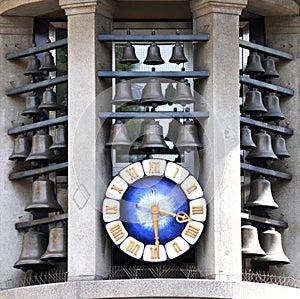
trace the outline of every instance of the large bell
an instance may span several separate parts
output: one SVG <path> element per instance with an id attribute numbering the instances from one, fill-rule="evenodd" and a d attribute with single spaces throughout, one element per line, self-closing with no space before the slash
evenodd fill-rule
<path id="1" fill-rule="evenodd" d="M 250 75 L 254 75 L 263 74 L 265 71 L 261 63 L 261 58 L 256 51 L 254 51 L 248 56 L 247 60 L 247 64 L 245 69 L 244 70 L 244 74 Z"/>
<path id="2" fill-rule="evenodd" d="M 54 156 L 51 150 L 49 149 L 52 143 L 52 137 L 42 129 L 41 128 L 32 138 L 32 144 L 30 153 L 26 160 L 27 161 L 35 161 L 46 162 L 51 160 L 55 157 Z"/>
<path id="3" fill-rule="evenodd" d="M 154 42 L 153 41 L 149 47 L 148 46 L 147 54 L 146 58 L 143 63 L 149 65 L 157 65 L 164 64 L 164 61 L 161 56 L 160 50 L 156 43 Z"/>
<path id="4" fill-rule="evenodd" d="M 112 99 L 112 104 L 117 105 L 122 105 L 126 103 L 130 103 L 135 101 L 132 92 L 130 80 L 123 79 L 122 78 L 120 82 L 116 84 L 116 94 L 113 100 Z"/>
<path id="5" fill-rule="evenodd" d="M 267 110 L 267 112 L 262 114 L 262 118 L 266 121 L 273 121 L 286 119 L 280 108 L 279 99 L 275 94 L 276 93 L 271 92 L 263 98 L 263 103 L 265 107 Z"/>
<path id="6" fill-rule="evenodd" d="M 278 158 L 275 154 L 272 148 L 271 140 L 271 136 L 263 130 L 258 131 L 260 132 L 254 134 L 253 136 L 253 140 L 256 146 L 257 147 L 251 149 L 246 157 L 246 160 L 251 161 L 255 161 L 262 162 L 266 160 L 277 160 Z"/>
<path id="7" fill-rule="evenodd" d="M 253 209 L 278 208 L 278 204 L 274 201 L 271 190 L 271 183 L 262 176 L 259 177 L 251 181 L 250 192 L 247 202 L 244 204 L 244 208 L 252 210 Z"/>
<path id="8" fill-rule="evenodd" d="M 48 50 L 44 55 L 42 59 L 41 67 L 40 68 L 41 71 L 48 71 L 48 72 L 52 71 L 56 71 L 57 69 L 54 62 L 54 58 L 50 52 Z"/>
<path id="9" fill-rule="evenodd" d="M 189 82 L 185 79 L 181 79 L 179 83 L 178 81 L 176 85 L 176 90 L 172 103 L 178 103 L 185 107 L 186 104 L 190 104 L 195 102 L 195 98 L 192 95 Z"/>
<path id="10" fill-rule="evenodd" d="M 52 111 L 59 110 L 60 108 L 60 107 L 57 103 L 56 97 L 56 93 L 53 90 L 53 88 L 48 88 L 43 92 L 42 97 L 42 99 L 41 104 L 37 107 L 40 109 L 44 109 L 48 111 Z"/>
<path id="11" fill-rule="evenodd" d="M 25 108 L 22 112 L 21 115 L 30 117 L 33 116 L 38 115 L 43 113 L 42 111 L 38 109 L 39 104 L 39 97 L 35 94 L 31 95 L 29 95 L 26 97 L 26 101 Z"/>
<path id="12" fill-rule="evenodd" d="M 256 146 L 254 142 L 253 141 L 250 128 L 247 126 L 243 126 L 240 131 L 240 148 L 244 150 L 247 150 L 251 148 L 255 148 Z"/>
<path id="13" fill-rule="evenodd" d="M 139 60 L 136 55 L 135 50 L 131 43 L 132 42 L 127 42 L 123 49 L 122 56 L 119 61 L 122 64 L 134 64 L 139 63 Z"/>
<path id="14" fill-rule="evenodd" d="M 285 140 L 282 136 L 278 134 L 278 135 L 273 138 L 272 139 L 272 147 L 275 154 L 281 159 L 285 158 L 289 158 L 290 156 L 290 155 L 287 150 Z"/>
<path id="15" fill-rule="evenodd" d="M 281 234 L 275 230 L 276 229 L 272 227 L 263 232 L 261 236 L 261 245 L 266 254 L 265 256 L 256 258 L 252 262 L 259 263 L 265 263 L 269 265 L 289 264 L 290 262 L 289 258 L 286 255 L 283 249 L 282 245 L 282 241 Z"/>
<path id="16" fill-rule="evenodd" d="M 28 137 L 23 134 L 20 134 L 15 138 L 14 143 L 13 151 L 9 158 L 9 160 L 25 160 L 29 154 L 30 150 L 30 146 L 29 142 Z"/>
<path id="17" fill-rule="evenodd" d="M 49 232 L 49 241 L 47 249 L 45 253 L 41 256 L 41 260 L 47 260 L 51 259 L 56 261 L 59 262 L 65 261 L 67 257 L 67 237 L 65 225 L 61 222 L 59 222 L 54 226 L 56 227 L 51 228 Z"/>
<path id="18" fill-rule="evenodd" d="M 167 103 L 167 102 L 163 95 L 162 91 L 161 84 L 157 78 L 151 78 L 150 80 L 145 86 L 142 91 L 142 96 L 140 102 L 140 103 L 145 106 L 151 106 L 156 107 L 159 105 L 163 105 Z"/>
<path id="19" fill-rule="evenodd" d="M 138 148 L 146 152 L 151 152 L 151 153 L 167 151 L 165 150 L 169 149 L 163 138 L 163 129 L 161 125 L 156 121 L 152 119 L 151 120 L 146 122 L 144 125 L 144 129 L 142 142 Z"/>
<path id="20" fill-rule="evenodd" d="M 258 91 L 257 88 L 253 88 L 252 90 L 246 92 L 245 102 L 242 109 L 240 110 L 244 113 L 252 115 L 252 114 L 263 113 L 267 111 L 267 110 L 264 106 L 262 101 L 262 97 L 261 92 Z"/>
<path id="21" fill-rule="evenodd" d="M 124 123 L 120 120 L 118 119 L 113 125 L 112 123 L 111 130 L 109 140 L 107 141 L 105 146 L 108 147 L 116 148 L 117 150 L 129 148 L 132 144 L 132 142 L 129 136 L 127 127 L 126 123 Z"/>
<path id="22" fill-rule="evenodd" d="M 60 126 L 59 124 L 55 130 L 55 133 L 53 139 L 52 145 L 49 148 L 52 150 L 58 150 L 62 149 L 67 148 L 67 132 L 66 128 L 62 123 Z"/>
<path id="23" fill-rule="evenodd" d="M 180 149 L 182 149 L 185 151 L 189 152 L 194 149 L 203 149 L 203 146 L 199 139 L 196 124 L 195 126 L 194 122 L 189 119 L 186 119 L 180 127 L 178 133 L 178 137 L 175 143 L 175 146 Z"/>
<path id="24" fill-rule="evenodd" d="M 20 256 L 18 260 L 13 267 L 24 271 L 31 270 L 44 270 L 49 268 L 50 264 L 40 259 L 41 256 L 45 251 L 47 247 L 47 243 L 48 241 L 44 233 L 37 231 L 33 228 L 32 228 L 24 234 L 22 248 Z"/>
<path id="25" fill-rule="evenodd" d="M 35 180 L 32 184 L 32 202 L 25 209 L 25 211 L 31 212 L 32 211 L 43 213 L 57 212 L 63 210 L 56 198 L 55 190 L 55 186 L 54 182 L 50 180 L 43 176 L 40 176 L 39 178 Z"/>
<path id="26" fill-rule="evenodd" d="M 178 64 L 187 62 L 188 61 L 186 57 L 185 58 L 184 49 L 184 45 L 177 41 L 172 49 L 172 54 L 170 59 L 169 60 L 170 63 L 174 63 Z"/>
<path id="27" fill-rule="evenodd" d="M 259 241 L 257 228 L 249 224 L 246 224 L 242 226 L 242 253 L 243 257 L 248 258 L 250 258 L 256 256 L 265 256 L 266 254 L 262 248 L 261 247 Z"/>
<path id="28" fill-rule="evenodd" d="M 280 76 L 276 69 L 275 65 L 275 61 L 272 57 L 268 56 L 267 58 L 262 61 L 262 66 L 265 71 L 262 75 L 265 78 L 270 78 L 268 79 L 275 78 L 281 77 Z"/>
<path id="29" fill-rule="evenodd" d="M 24 73 L 24 75 L 28 76 L 29 75 L 37 75 L 41 74 L 40 68 L 41 66 L 40 61 L 37 57 L 35 54 L 33 57 L 32 56 L 28 62 L 26 69 Z"/>

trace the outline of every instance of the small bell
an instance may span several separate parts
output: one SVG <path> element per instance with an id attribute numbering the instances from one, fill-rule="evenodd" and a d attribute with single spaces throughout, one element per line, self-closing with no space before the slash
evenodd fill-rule
<path id="1" fill-rule="evenodd" d="M 132 142 L 129 137 L 128 131 L 126 123 L 124 123 L 120 120 L 118 119 L 111 127 L 111 131 L 109 139 L 106 144 L 105 146 L 108 147 L 116 148 L 118 150 L 129 148 L 132 144 Z"/>
<path id="2" fill-rule="evenodd" d="M 145 86 L 142 91 L 142 96 L 140 101 L 141 105 L 157 107 L 158 105 L 162 105 L 167 104 L 167 102 L 163 95 L 161 85 L 158 79 L 156 78 L 151 78 L 150 80 Z"/>
<path id="3" fill-rule="evenodd" d="M 190 104 L 195 102 L 195 99 L 192 95 L 189 83 L 186 79 L 181 79 L 176 85 L 176 91 L 174 97 L 172 101 L 174 103 L 178 103 L 185 107 L 186 104 Z"/>
<path id="4" fill-rule="evenodd" d="M 130 81 L 122 78 L 120 82 L 116 84 L 116 94 L 113 100 L 112 99 L 112 104 L 117 105 L 130 104 L 135 102 L 132 92 L 131 85 Z"/>
<path id="5" fill-rule="evenodd" d="M 25 160 L 29 154 L 30 150 L 30 146 L 29 142 L 28 137 L 23 134 L 20 134 L 15 138 L 14 143 L 13 153 L 10 155 L 9 160 Z"/>
<path id="6" fill-rule="evenodd" d="M 168 103 L 172 104 L 172 101 L 175 95 L 176 90 L 175 89 L 173 86 L 174 85 L 170 82 L 169 82 L 167 87 L 165 91 L 165 99 L 166 99 Z"/>
<path id="7" fill-rule="evenodd" d="M 266 121 L 277 121 L 285 119 L 285 117 L 280 108 L 279 99 L 275 94 L 271 92 L 263 98 L 263 103 L 265 107 L 267 110 L 267 112 L 262 114 L 262 118 Z"/>
<path id="8" fill-rule="evenodd" d="M 41 73 L 40 68 L 41 66 L 40 61 L 35 54 L 28 62 L 26 69 L 24 73 L 24 75 L 28 76 L 29 75 L 40 75 Z"/>
<path id="9" fill-rule="evenodd" d="M 35 94 L 31 95 L 29 95 L 26 97 L 26 101 L 25 108 L 21 114 L 21 115 L 30 117 L 44 113 L 42 111 L 38 109 L 39 103 L 39 99 L 37 95 Z"/>
<path id="10" fill-rule="evenodd" d="M 254 75 L 263 74 L 265 71 L 261 63 L 261 58 L 259 54 L 258 56 L 258 53 L 254 51 L 248 56 L 247 60 L 247 64 L 245 69 L 244 70 L 244 74 L 250 75 Z"/>
<path id="11" fill-rule="evenodd" d="M 277 157 L 281 159 L 285 158 L 289 158 L 290 156 L 290 155 L 287 150 L 286 147 L 285 139 L 280 135 L 279 134 L 272 138 L 272 146 L 273 150 Z"/>
<path id="12" fill-rule="evenodd" d="M 134 64 L 139 63 L 139 59 L 136 57 L 135 50 L 131 43 L 132 42 L 127 42 L 123 49 L 122 57 L 120 58 L 119 62 L 122 64 Z"/>
<path id="13" fill-rule="evenodd" d="M 48 111 L 52 111 L 59 110 L 60 108 L 60 107 L 57 103 L 56 98 L 56 94 L 53 90 L 53 88 L 47 88 L 43 93 L 41 103 L 38 108 L 40 109 L 44 109 Z"/>
<path id="14" fill-rule="evenodd" d="M 168 132 L 165 139 L 174 143 L 176 143 L 177 138 L 178 136 L 178 132 L 179 132 L 182 125 L 179 120 L 173 119 L 172 120 L 169 124 L 168 131 Z"/>
<path id="15" fill-rule="evenodd" d="M 270 79 L 275 78 L 279 78 L 280 76 L 276 69 L 275 65 L 275 61 L 272 57 L 268 56 L 267 58 L 262 61 L 262 67 L 263 67 L 265 71 L 266 72 L 262 74 L 262 77 Z"/>
<path id="16" fill-rule="evenodd" d="M 66 128 L 62 123 L 60 126 L 59 124 L 55 130 L 55 132 L 52 144 L 49 148 L 49 149 L 54 150 L 58 150 L 67 148 L 67 132 Z"/>
<path id="17" fill-rule="evenodd" d="M 157 46 L 155 42 L 152 42 L 150 46 L 148 47 L 147 54 L 146 58 L 143 63 L 149 65 L 157 65 L 164 64 L 164 60 L 162 59 L 159 47 Z M 152 35 L 155 35 L 155 31 L 152 31 Z"/>
<path id="18" fill-rule="evenodd" d="M 41 68 L 40 66 L 40 71 L 45 71 L 49 72 L 52 71 L 56 71 L 57 69 L 54 62 L 54 57 L 52 55 L 48 50 L 44 55 L 42 59 Z"/>
<path id="19" fill-rule="evenodd" d="M 243 257 L 248 258 L 256 256 L 265 256 L 266 254 L 262 248 L 261 247 L 259 241 L 257 228 L 249 224 L 246 224 L 242 226 L 242 253 Z"/>
<path id="20" fill-rule="evenodd" d="M 255 148 L 256 146 L 254 142 L 253 141 L 250 128 L 247 126 L 243 126 L 240 131 L 240 145 L 241 149 L 246 150 L 250 149 L 251 148 Z"/>
<path id="21" fill-rule="evenodd" d="M 185 58 L 184 49 L 184 45 L 177 41 L 174 46 L 172 50 L 172 54 L 170 59 L 169 60 L 170 63 L 174 63 L 178 64 L 187 62 L 188 61 L 186 57 Z"/>
<path id="22" fill-rule="evenodd" d="M 262 97 L 261 92 L 258 91 L 257 88 L 253 88 L 253 89 L 247 92 L 246 93 L 245 102 L 242 109 L 240 110 L 244 113 L 252 115 L 254 114 L 267 112 L 267 110 L 264 106 L 262 101 Z"/>

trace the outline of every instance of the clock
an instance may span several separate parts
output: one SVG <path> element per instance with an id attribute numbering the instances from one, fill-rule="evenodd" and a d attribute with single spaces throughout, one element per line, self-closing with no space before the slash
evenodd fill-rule
<path id="1" fill-rule="evenodd" d="M 108 234 L 114 244 L 131 257 L 148 262 L 161 262 L 174 259 L 186 252 L 197 242 L 203 230 L 206 217 L 206 203 L 201 186 L 194 176 L 186 169 L 179 164 L 161 159 L 146 159 L 142 161 L 133 163 L 121 170 L 118 175 L 113 178 L 108 187 L 103 202 L 103 221 Z"/>

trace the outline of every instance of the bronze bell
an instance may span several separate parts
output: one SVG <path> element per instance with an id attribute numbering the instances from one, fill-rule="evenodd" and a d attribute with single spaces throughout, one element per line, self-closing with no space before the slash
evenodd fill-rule
<path id="1" fill-rule="evenodd" d="M 175 95 L 176 90 L 175 89 L 173 86 L 174 85 L 170 82 L 169 82 L 167 87 L 165 91 L 165 98 L 168 102 L 172 104 L 172 101 Z"/>
<path id="2" fill-rule="evenodd" d="M 67 129 L 62 123 L 60 126 L 59 124 L 55 130 L 55 132 L 52 144 L 48 149 L 55 150 L 59 149 L 58 150 L 62 149 L 67 148 Z"/>
<path id="3" fill-rule="evenodd" d="M 25 160 L 29 154 L 30 150 L 30 146 L 29 142 L 28 137 L 23 134 L 19 134 L 15 139 L 14 142 L 14 146 L 13 151 L 9 158 L 9 160 Z"/>
<path id="4" fill-rule="evenodd" d="M 142 91 L 142 96 L 140 102 L 142 105 L 147 106 L 151 106 L 155 107 L 159 105 L 163 105 L 167 103 L 167 102 L 162 93 L 162 90 L 161 85 L 158 79 L 156 78 L 151 78 L 150 80 L 145 86 Z"/>
<path id="5" fill-rule="evenodd" d="M 259 54 L 255 51 L 248 56 L 247 60 L 247 64 L 245 69 L 244 70 L 244 74 L 251 75 L 263 74 L 265 71 L 261 63 L 261 58 Z"/>
<path id="6" fill-rule="evenodd" d="M 280 135 L 279 134 L 273 138 L 272 139 L 272 147 L 275 154 L 281 159 L 285 158 L 289 158 L 290 156 L 290 155 L 287 150 L 286 147 L 285 139 Z"/>
<path id="7" fill-rule="evenodd" d="M 48 71 L 48 72 L 52 71 L 56 71 L 57 69 L 54 62 L 54 58 L 50 52 L 48 50 L 44 55 L 42 59 L 41 68 L 40 66 L 40 71 Z"/>
<path id="8" fill-rule="evenodd" d="M 174 103 L 178 103 L 185 107 L 186 104 L 190 104 L 195 102 L 195 98 L 192 95 L 189 82 L 185 79 L 181 79 L 179 83 L 178 81 L 176 85 L 176 90 L 175 95 L 172 101 Z"/>
<path id="9" fill-rule="evenodd" d="M 276 69 L 275 65 L 275 61 L 272 57 L 268 56 L 267 57 L 267 58 L 262 61 L 262 66 L 265 71 L 266 72 L 261 75 L 265 78 L 267 78 L 271 79 L 272 78 L 276 78 L 280 77 L 280 76 Z"/>
<path id="10" fill-rule="evenodd" d="M 105 146 L 115 148 L 119 150 L 121 149 L 125 149 L 131 146 L 132 145 L 132 141 L 130 139 L 126 123 L 123 123 L 119 118 L 111 127 L 110 137 Z"/>
<path id="11" fill-rule="evenodd" d="M 184 45 L 177 41 L 172 49 L 172 54 L 170 59 L 169 60 L 170 63 L 174 63 L 178 64 L 187 62 L 188 61 L 186 57 L 185 58 L 184 49 Z"/>
<path id="12" fill-rule="evenodd" d="M 256 256 L 265 256 L 266 254 L 260 245 L 258 236 L 258 232 L 256 227 L 249 224 L 246 224 L 242 226 L 242 253 L 243 257 L 248 258 L 250 258 Z"/>
<path id="13" fill-rule="evenodd" d="M 290 262 L 289 258 L 286 255 L 283 249 L 282 245 L 282 241 L 281 234 L 275 230 L 276 229 L 272 227 L 263 232 L 261 236 L 261 243 L 262 247 L 266 254 L 265 256 L 256 258 L 252 262 L 259 263 L 265 263 L 269 265 L 289 264 Z"/>
<path id="14" fill-rule="evenodd" d="M 27 161 L 35 161 L 46 162 L 51 160 L 55 157 L 54 156 L 52 152 L 49 148 L 51 146 L 52 142 L 52 137 L 42 129 L 41 128 L 32 138 L 32 144 L 30 153 L 26 160 Z"/>
<path id="15" fill-rule="evenodd" d="M 46 249 L 48 240 L 44 233 L 37 231 L 33 228 L 31 228 L 23 235 L 23 241 L 22 248 L 20 256 L 18 260 L 13 267 L 24 271 L 31 270 L 43 270 L 47 269 L 52 265 L 40 259 L 41 256 Z"/>
<path id="16" fill-rule="evenodd" d="M 44 109 L 48 111 L 52 111 L 59 110 L 60 108 L 56 100 L 56 94 L 53 90 L 53 88 L 48 88 L 43 92 L 41 104 L 37 107 L 40 109 Z"/>
<path id="17" fill-rule="evenodd" d="M 47 260 L 51 259 L 60 262 L 66 261 L 67 255 L 67 237 L 65 225 L 61 222 L 58 222 L 55 226 L 49 230 L 49 240 L 47 249 L 41 257 L 41 260 Z"/>
<path id="18" fill-rule="evenodd" d="M 146 58 L 143 63 L 149 65 L 157 65 L 164 64 L 164 61 L 161 56 L 160 49 L 155 42 L 152 42 L 150 46 L 148 47 L 147 54 Z"/>
<path id="19" fill-rule="evenodd" d="M 56 198 L 55 190 L 55 186 L 54 182 L 48 179 L 44 176 L 40 176 L 39 178 L 35 180 L 32 184 L 32 202 L 25 209 L 25 211 L 31 212 L 32 211 L 43 213 L 57 212 L 63 210 Z"/>
<path id="20" fill-rule="evenodd" d="M 256 148 L 251 149 L 246 157 L 246 160 L 251 161 L 258 161 L 260 162 L 266 160 L 277 160 L 278 158 L 275 154 L 272 148 L 271 141 L 271 136 L 263 130 L 258 131 L 260 132 L 254 134 L 253 136 L 253 140 L 256 145 Z"/>
<path id="21" fill-rule="evenodd" d="M 31 95 L 29 95 L 26 97 L 26 101 L 25 108 L 22 112 L 21 115 L 30 117 L 33 116 L 38 115 L 43 113 L 42 111 L 38 109 L 39 103 L 39 99 L 37 95 L 35 94 Z"/>
<path id="22" fill-rule="evenodd" d="M 168 131 L 165 139 L 174 143 L 175 143 L 177 139 L 178 133 L 182 125 L 179 120 L 173 119 L 172 120 L 169 124 Z"/>
<path id="23" fill-rule="evenodd" d="M 136 55 L 135 50 L 131 43 L 132 42 L 127 42 L 123 49 L 122 56 L 119 61 L 122 64 L 134 64 L 139 63 L 139 60 Z"/>
<path id="24" fill-rule="evenodd" d="M 246 150 L 250 149 L 251 148 L 255 148 L 256 146 L 254 142 L 253 141 L 250 128 L 247 126 L 243 126 L 240 131 L 240 145 L 241 149 Z"/>
<path id="25" fill-rule="evenodd" d="M 132 92 L 131 85 L 130 81 L 122 78 L 120 82 L 116 84 L 116 94 L 113 100 L 112 99 L 112 104 L 117 105 L 122 105 L 126 103 L 130 104 L 131 103 L 135 101 Z"/>
<path id="26" fill-rule="evenodd" d="M 24 75 L 28 76 L 29 75 L 37 75 L 41 74 L 40 68 L 41 66 L 40 61 L 37 57 L 35 54 L 33 57 L 32 56 L 28 62 L 26 69 L 24 73 Z"/>
<path id="27" fill-rule="evenodd" d="M 244 205 L 244 208 L 247 209 L 254 210 L 252 209 L 278 208 L 278 204 L 274 201 L 271 190 L 271 185 L 270 181 L 266 180 L 263 176 L 259 176 L 258 178 L 254 179 L 251 181 L 250 192 L 249 197 L 247 201 Z"/>
<path id="28" fill-rule="evenodd" d="M 280 108 L 279 99 L 275 94 L 276 93 L 271 92 L 263 98 L 263 103 L 267 111 L 266 113 L 262 114 L 262 118 L 266 121 L 273 121 L 286 119 Z"/>
<path id="29" fill-rule="evenodd" d="M 144 125 L 144 129 L 142 142 L 139 147 L 139 149 L 144 150 L 142 151 L 154 153 L 158 151 L 159 152 L 163 152 L 169 149 L 163 138 L 163 129 L 161 125 L 156 121 L 152 119 L 151 120 L 146 122 Z"/>
<path id="30" fill-rule="evenodd" d="M 198 135 L 197 128 L 193 121 L 192 121 L 188 119 L 180 126 L 178 133 L 178 137 L 175 143 L 175 146 L 180 149 L 180 148 L 184 150 L 185 151 L 189 152 L 194 149 L 203 149 L 203 146 L 200 141 Z"/>
<path id="31" fill-rule="evenodd" d="M 253 88 L 253 89 L 247 92 L 246 91 L 246 95 L 245 102 L 242 109 L 240 110 L 244 113 L 252 115 L 255 114 L 259 113 L 263 113 L 267 111 L 267 110 L 264 106 L 262 101 L 262 97 L 261 92 L 258 91 L 257 88 Z"/>

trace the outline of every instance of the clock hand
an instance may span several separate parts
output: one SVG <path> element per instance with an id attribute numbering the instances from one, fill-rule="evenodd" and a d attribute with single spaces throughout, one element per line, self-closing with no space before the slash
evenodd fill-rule
<path id="1" fill-rule="evenodd" d="M 158 226 L 158 217 L 159 209 L 158 205 L 153 204 L 150 208 L 150 209 L 152 216 L 154 230 L 155 240 L 155 246 L 157 251 L 157 255 L 159 259 L 159 243 Z"/>
<path id="2" fill-rule="evenodd" d="M 180 223 L 188 222 L 188 221 L 192 220 L 190 216 L 184 212 L 182 211 L 180 211 L 176 213 L 174 213 L 159 209 L 159 213 L 165 215 L 175 217 L 177 222 Z"/>

